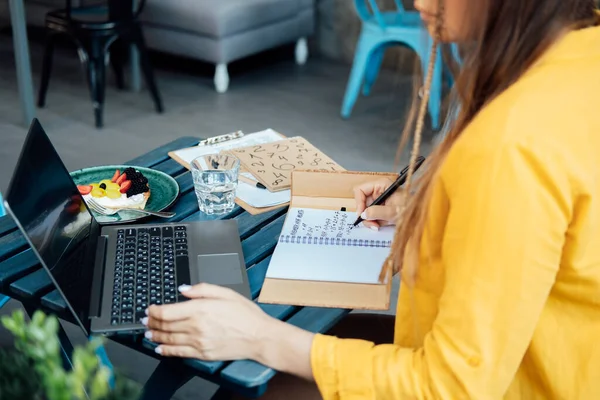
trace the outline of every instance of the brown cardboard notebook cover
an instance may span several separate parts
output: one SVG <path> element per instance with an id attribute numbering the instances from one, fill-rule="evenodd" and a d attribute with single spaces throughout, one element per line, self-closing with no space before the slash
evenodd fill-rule
<path id="1" fill-rule="evenodd" d="M 364 284 L 265 278 L 258 300 L 263 303 L 355 309 L 389 310 L 391 282 L 383 284 Z M 295 207 L 334 210 L 339 210 L 344 206 L 348 212 L 356 210 L 353 189 L 358 185 L 381 178 L 397 179 L 397 174 L 358 172 L 328 172 L 294 171 L 292 178 L 292 194 L 290 206 Z"/>

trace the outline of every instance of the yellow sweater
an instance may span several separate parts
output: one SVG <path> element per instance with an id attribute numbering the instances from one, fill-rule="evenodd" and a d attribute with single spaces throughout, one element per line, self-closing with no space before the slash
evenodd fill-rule
<path id="1" fill-rule="evenodd" d="M 421 267 L 414 291 L 401 287 L 397 311 L 395 343 L 376 346 L 369 342 L 317 335 L 312 346 L 311 361 L 315 380 L 325 400 L 376 399 L 534 399 L 600 400 L 600 27 L 571 32 L 552 47 L 526 75 L 482 111 L 454 145 L 436 180 L 421 251 Z"/>

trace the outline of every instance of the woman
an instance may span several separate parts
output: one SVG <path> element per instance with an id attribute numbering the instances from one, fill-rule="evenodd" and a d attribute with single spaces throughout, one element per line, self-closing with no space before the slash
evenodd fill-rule
<path id="1" fill-rule="evenodd" d="M 416 5 L 432 35 L 442 42 L 458 42 L 461 47 L 461 71 L 454 84 L 459 105 L 451 130 L 430 157 L 425 173 L 413 184 L 410 198 L 398 195 L 384 206 L 367 209 L 368 226 L 397 222 L 397 233 L 385 273 L 401 270 L 402 280 L 393 345 L 384 324 L 357 332 L 347 332 L 354 323 L 345 321 L 330 335 L 315 335 L 267 317 L 256 305 L 223 288 L 207 285 L 180 288 L 193 302 L 149 308 L 148 337 L 160 344 L 157 351 L 166 356 L 194 357 L 209 360 L 252 359 L 283 372 L 270 398 L 379 399 L 600 399 L 600 117 L 600 29 L 593 0 L 416 0 Z M 376 182 L 356 190 L 359 213 L 388 182 Z M 418 152 L 423 111 L 417 119 L 414 155 Z M 334 338 L 333 334 L 366 338 L 370 340 Z"/>

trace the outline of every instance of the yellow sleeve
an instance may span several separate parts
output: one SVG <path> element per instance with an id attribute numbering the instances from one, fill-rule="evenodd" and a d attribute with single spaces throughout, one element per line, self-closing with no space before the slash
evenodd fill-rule
<path id="1" fill-rule="evenodd" d="M 445 272 L 445 284 L 432 330 L 425 336 L 422 349 L 407 349 L 393 344 L 376 346 L 366 341 L 341 339 L 320 335 L 315 338 L 311 356 L 314 377 L 325 400 L 376 399 L 497 399 L 502 397 L 513 379 L 532 338 L 538 320 L 553 284 L 560 264 L 562 248 L 570 219 L 573 202 L 565 164 L 553 158 L 551 149 L 544 149 L 524 143 L 504 143 L 493 149 L 464 150 L 464 154 L 455 154 L 444 169 L 442 180 L 449 199 L 450 208 L 442 243 L 442 261 Z"/>

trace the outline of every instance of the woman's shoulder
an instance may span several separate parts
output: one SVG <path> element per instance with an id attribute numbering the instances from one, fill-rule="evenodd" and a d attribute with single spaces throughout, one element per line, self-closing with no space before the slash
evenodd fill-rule
<path id="1" fill-rule="evenodd" d="M 442 174 L 447 177 L 454 175 L 457 170 L 468 171 L 475 167 L 480 168 L 493 160 L 503 156 L 505 160 L 525 159 L 530 161 L 521 163 L 521 168 L 552 169 L 551 164 L 562 166 L 561 172 L 569 176 L 568 180 L 579 186 L 589 186 L 600 171 L 600 159 L 597 155 L 600 144 L 600 121 L 595 105 L 600 104 L 600 84 L 593 83 L 589 86 L 598 86 L 592 90 L 576 82 L 571 84 L 563 82 L 552 85 L 548 76 L 555 78 L 553 71 L 540 71 L 544 73 L 530 75 L 513 85 L 493 101 L 478 114 L 453 146 L 446 161 L 445 170 L 451 172 Z"/>
<path id="2" fill-rule="evenodd" d="M 552 149 L 559 152 L 578 153 L 583 157 L 592 156 L 590 146 L 595 145 L 596 150 L 600 145 L 600 120 L 597 116 L 600 102 L 600 79 L 568 79 L 564 74 L 564 69 L 550 66 L 533 73 L 527 74 L 482 109 L 465 130 L 457 144 L 457 150 L 478 152 L 497 149 L 508 146 L 517 146 L 521 149 L 535 151 Z"/>

